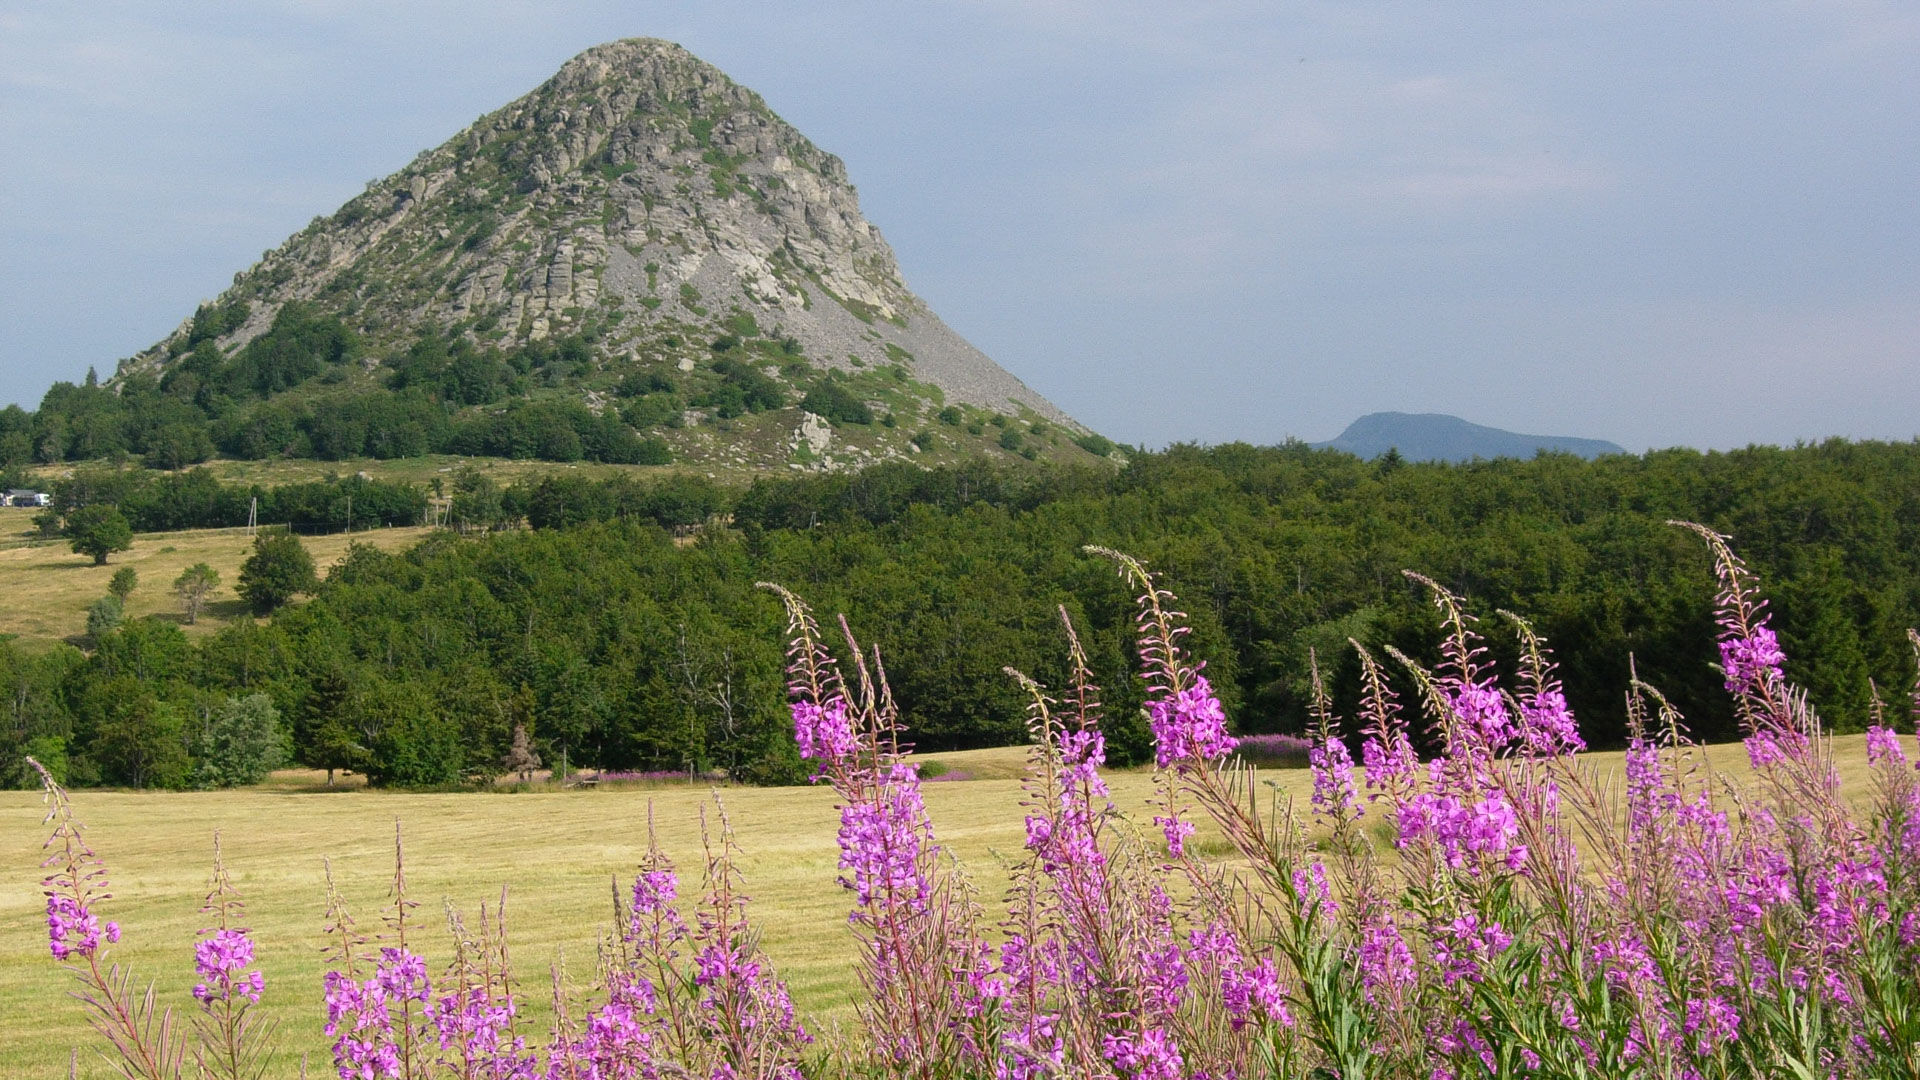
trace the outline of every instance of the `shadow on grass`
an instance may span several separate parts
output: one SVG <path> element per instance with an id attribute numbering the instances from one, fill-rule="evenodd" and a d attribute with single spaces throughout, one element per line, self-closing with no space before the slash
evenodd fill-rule
<path id="1" fill-rule="evenodd" d="M 237 598 L 229 599 L 213 600 L 203 603 L 200 614 L 201 618 L 214 618 L 230 621 L 245 617 L 250 617 L 253 613 L 252 609 L 246 601 Z"/>
<path id="2" fill-rule="evenodd" d="M 276 771 L 263 783 L 253 786 L 251 790 L 264 794 L 277 794 L 298 795 L 362 792 L 370 789 L 365 775 L 341 770 L 336 772 L 333 783 L 328 785 L 325 770 L 288 769 Z"/>
<path id="3" fill-rule="evenodd" d="M 55 558 L 30 564 L 28 568 L 35 570 L 65 570 L 110 569 L 114 564 L 96 564 L 88 557 L 81 556 L 73 558 Z"/>

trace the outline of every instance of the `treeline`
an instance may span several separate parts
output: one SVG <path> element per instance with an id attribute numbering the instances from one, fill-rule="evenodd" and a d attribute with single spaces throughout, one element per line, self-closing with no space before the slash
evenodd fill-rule
<path id="1" fill-rule="evenodd" d="M 50 506 L 34 518 L 44 534 L 55 535 L 74 510 L 91 505 L 114 505 L 135 532 L 154 532 L 246 526 L 251 512 L 257 525 L 290 525 L 299 531 L 339 531 L 351 528 L 424 524 L 428 500 L 426 491 L 416 485 L 351 476 L 271 486 L 223 484 L 209 469 L 193 469 L 170 474 L 136 469 L 83 469 L 53 483 Z"/>
<path id="2" fill-rule="evenodd" d="M 725 768 L 747 779 L 778 782 L 798 775 L 781 695 L 781 616 L 755 581 L 782 581 L 880 647 L 913 737 L 930 749 L 1002 744 L 1023 738 L 1022 700 L 1000 668 L 1010 664 L 1057 686 L 1064 659 L 1055 606 L 1071 612 L 1104 686 L 1115 760 L 1137 760 L 1147 746 L 1130 669 L 1130 594 L 1082 544 L 1106 544 L 1147 558 L 1193 616 L 1193 643 L 1242 731 L 1300 731 L 1305 725 L 1310 649 L 1350 713 L 1358 675 L 1347 639 L 1434 659 L 1435 612 L 1400 570 L 1416 568 L 1469 599 L 1502 662 L 1515 648 L 1495 609 L 1524 613 L 1550 639 L 1589 742 L 1620 743 L 1629 663 L 1680 706 L 1695 736 L 1719 740 L 1737 734 L 1714 664 L 1713 575 L 1702 547 L 1666 519 L 1695 519 L 1727 533 L 1761 576 L 1794 676 L 1841 731 L 1865 724 L 1870 680 L 1897 697 L 1913 678 L 1903 630 L 1920 622 L 1920 443 L 1836 443 L 1708 455 L 1681 450 L 1585 462 L 1565 455 L 1454 466 L 1368 462 L 1303 446 L 1171 448 L 1114 471 L 882 466 L 854 475 L 763 480 L 745 491 L 554 479 L 454 497 L 490 499 L 498 521 L 517 513 L 541 528 L 437 536 L 399 556 L 356 547 L 311 596 L 260 625 L 242 619 L 195 644 L 166 622 L 138 622 L 108 633 L 93 652 L 11 646 L 0 657 L 6 762 L 34 739 L 60 741 L 76 781 L 159 782 L 132 767 L 144 738 L 179 748 L 177 775 L 191 775 L 195 719 L 231 696 L 264 692 L 291 727 L 295 756 L 313 765 L 361 769 L 383 784 L 444 784 L 496 769 L 519 725 L 547 761 L 637 769 Z M 665 525 L 705 521 L 692 541 Z"/>

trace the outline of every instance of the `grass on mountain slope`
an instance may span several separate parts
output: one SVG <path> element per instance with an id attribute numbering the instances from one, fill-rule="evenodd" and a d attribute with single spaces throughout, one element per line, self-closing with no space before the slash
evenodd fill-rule
<path id="1" fill-rule="evenodd" d="M 683 870 L 683 897 L 697 893 L 703 786 L 671 783 L 644 790 L 582 790 L 513 794 L 406 794 L 320 788 L 315 773 L 283 773 L 261 788 L 211 793 L 78 792 L 76 808 L 112 875 L 114 897 L 101 911 L 125 929 L 116 957 L 160 985 L 163 1000 L 190 1009 L 191 952 L 215 829 L 220 831 L 229 868 L 245 896 L 268 982 L 265 1006 L 283 1021 L 282 1052 L 268 1076 L 294 1078 L 306 1053 L 308 1076 L 322 1076 L 330 1063 L 321 1029 L 322 858 L 328 856 L 362 930 L 376 930 L 391 873 L 394 824 L 405 827 L 407 878 L 433 971 L 446 961 L 441 899 L 468 910 L 506 885 L 513 951 L 532 1031 L 545 1031 L 550 965 L 561 958 L 572 983 L 592 982 L 595 937 L 609 917 L 609 876 L 629 873 L 645 846 L 650 813 L 663 847 Z M 804 788 L 730 788 L 722 794 L 743 854 L 751 916 L 810 1026 L 851 1020 L 854 948 L 844 918 L 850 897 L 834 884 L 836 814 L 831 790 Z M 61 1076 L 72 1046 L 81 1045 L 81 1076 L 109 1075 L 91 1054 L 80 1005 L 64 996 L 70 980 L 47 955 L 40 877 L 41 803 L 33 792 L 0 792 L 0 1014 L 0 1057 L 10 1075 Z M 1023 832 L 1016 778 L 927 783 L 924 794 L 940 838 L 955 851 L 979 888 L 987 926 L 998 920 L 1008 865 L 1019 855 Z M 1005 777 L 1024 757 L 1020 748 L 928 755 L 957 772 Z M 1109 776 L 1118 804 L 1147 829 L 1151 774 L 1120 771 Z M 1856 799 L 1869 790 L 1862 737 L 1835 740 L 1843 784 Z M 1305 769 L 1265 773 L 1283 795 L 1304 804 L 1310 780 Z M 1708 751 L 1710 767 L 1737 777 L 1746 773 L 1744 749 L 1733 744 Z M 1602 775 L 1618 779 L 1621 755 L 1588 755 Z"/>

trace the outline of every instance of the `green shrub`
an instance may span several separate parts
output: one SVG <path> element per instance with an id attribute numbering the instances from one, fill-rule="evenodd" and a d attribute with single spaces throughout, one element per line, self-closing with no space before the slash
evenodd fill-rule
<path id="1" fill-rule="evenodd" d="M 801 403 L 802 408 L 837 424 L 841 423 L 865 425 L 873 423 L 875 417 L 867 404 L 838 382 L 830 379 L 819 384 L 810 390 Z"/>
<path id="2" fill-rule="evenodd" d="M 86 633 L 97 641 L 118 627 L 124 619 L 124 605 L 119 597 L 109 594 L 94 601 L 88 609 L 86 623 Z"/>
<path id="3" fill-rule="evenodd" d="M 1115 449 L 1115 444 L 1105 437 L 1095 433 L 1090 432 L 1086 434 L 1074 437 L 1073 442 L 1082 449 L 1091 454 L 1101 457 L 1109 457 Z"/>
<path id="4" fill-rule="evenodd" d="M 288 733 L 270 697 L 262 692 L 229 699 L 211 714 L 200 736 L 195 775 L 196 787 L 223 788 L 257 784 L 287 760 L 291 749 Z"/>

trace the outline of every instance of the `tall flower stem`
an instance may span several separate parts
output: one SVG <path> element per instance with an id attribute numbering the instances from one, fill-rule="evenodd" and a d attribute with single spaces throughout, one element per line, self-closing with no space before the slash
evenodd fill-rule
<path id="1" fill-rule="evenodd" d="M 54 826 L 42 849 L 50 852 L 41 865 L 56 868 L 41 881 L 47 902 L 50 948 L 55 959 L 63 961 L 81 985 L 74 995 L 85 1005 L 91 1027 L 112 1047 L 114 1064 L 126 1076 L 140 1080 L 177 1080 L 183 1067 L 185 1047 L 183 1035 L 175 1025 L 172 1010 L 157 1005 L 155 987 L 150 984 L 142 994 L 134 990 L 131 972 L 107 961 L 108 947 L 121 938 L 117 922 L 100 923 L 93 907 L 109 898 L 105 866 L 83 837 L 85 828 L 74 815 L 68 794 L 41 763 L 29 756 L 25 761 L 39 775 L 48 809 L 44 821 Z"/>

